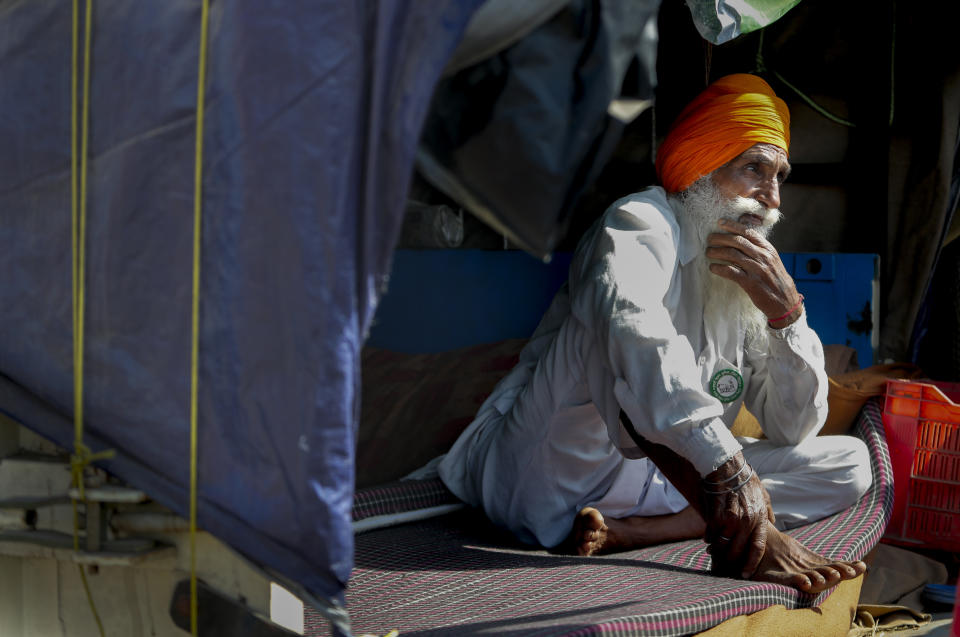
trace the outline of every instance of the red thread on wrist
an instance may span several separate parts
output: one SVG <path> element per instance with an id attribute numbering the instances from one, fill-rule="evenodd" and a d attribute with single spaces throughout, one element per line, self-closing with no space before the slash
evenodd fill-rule
<path id="1" fill-rule="evenodd" d="M 790 316 L 803 304 L 804 300 L 803 294 L 799 294 L 799 299 L 797 303 L 786 313 L 779 317 L 772 319 L 768 319 L 768 324 L 775 323 L 784 319 Z"/>

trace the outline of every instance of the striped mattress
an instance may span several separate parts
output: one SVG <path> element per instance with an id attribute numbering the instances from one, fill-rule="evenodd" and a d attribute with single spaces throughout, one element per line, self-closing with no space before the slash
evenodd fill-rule
<path id="1" fill-rule="evenodd" d="M 356 538 L 356 564 L 346 597 L 354 634 L 384 635 L 397 629 L 401 636 L 440 635 L 632 636 L 637 635 L 675 636 L 700 632 L 738 615 L 749 614 L 779 603 L 789 609 L 819 605 L 831 591 L 812 596 L 781 585 L 722 578 L 710 574 L 710 558 L 702 541 L 685 541 L 605 556 L 581 557 L 560 555 L 518 544 L 512 537 L 492 526 L 475 510 L 465 509 L 438 517 L 360 533 Z M 882 425 L 880 403 L 873 399 L 863 409 L 853 432 L 866 442 L 872 456 L 873 486 L 853 508 L 788 532 L 811 549 L 833 559 L 861 559 L 880 540 L 893 506 L 892 473 Z M 353 520 L 447 507 L 457 502 L 438 480 L 403 482 L 357 492 Z M 329 635 L 331 630 L 321 616 L 308 608 L 305 617 L 305 635 Z"/>

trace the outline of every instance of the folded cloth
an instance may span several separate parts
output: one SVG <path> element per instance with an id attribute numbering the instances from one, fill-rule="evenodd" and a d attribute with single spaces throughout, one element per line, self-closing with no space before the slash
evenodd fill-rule
<path id="1" fill-rule="evenodd" d="M 924 374 L 917 366 L 907 363 L 874 365 L 864 369 L 837 375 L 829 378 L 830 385 L 828 394 L 829 414 L 821 435 L 845 434 L 855 420 L 860 410 L 870 397 L 882 395 L 885 391 L 887 380 L 897 378 L 920 378 Z"/>
<path id="2" fill-rule="evenodd" d="M 847 637 L 856 637 L 880 634 L 899 630 L 914 629 L 930 623 L 932 616 L 928 614 L 916 611 L 906 606 L 888 605 L 874 605 L 862 604 L 857 606 L 857 612 Z"/>

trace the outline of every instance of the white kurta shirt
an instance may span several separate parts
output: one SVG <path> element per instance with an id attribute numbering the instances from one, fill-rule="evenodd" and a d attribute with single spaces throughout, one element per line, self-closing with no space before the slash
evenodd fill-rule
<path id="1" fill-rule="evenodd" d="M 687 458 L 702 476 L 712 472 L 742 448 L 730 431 L 742 403 L 757 417 L 770 441 L 789 446 L 817 433 L 826 419 L 828 387 L 821 343 L 803 317 L 783 330 L 769 330 L 762 343 L 745 343 L 745 327 L 736 320 L 704 320 L 702 288 L 694 259 L 700 248 L 691 233 L 681 233 L 681 225 L 662 188 L 655 187 L 616 201 L 582 239 L 573 259 L 567 284 L 559 291 L 514 368 L 496 387 L 439 467 L 441 477 L 454 494 L 472 505 L 482 506 L 492 520 L 514 531 L 523 539 L 552 547 L 565 537 L 579 508 L 602 498 L 616 480 L 626 459 L 644 456 L 619 421 L 622 408 L 642 436 Z M 723 370 L 736 370 L 743 382 L 736 397 L 711 389 L 711 379 Z"/>

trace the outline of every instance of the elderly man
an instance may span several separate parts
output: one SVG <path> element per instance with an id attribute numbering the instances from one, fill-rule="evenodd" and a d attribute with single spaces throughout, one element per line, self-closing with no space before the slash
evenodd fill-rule
<path id="1" fill-rule="evenodd" d="M 588 555 L 704 536 L 718 573 L 785 584 L 816 593 L 865 571 L 864 563 L 835 561 L 816 555 L 780 531 L 832 514 L 853 504 L 871 484 L 866 446 L 852 437 L 816 437 L 827 416 L 827 385 L 822 346 L 805 319 L 803 300 L 766 235 L 779 216 L 780 187 L 788 173 L 789 113 L 762 78 L 740 74 L 715 81 L 682 112 L 658 153 L 657 166 L 662 185 L 616 201 L 580 240 L 568 278 L 521 355 L 519 364 L 503 379 L 441 463 L 440 475 L 451 491 L 526 541 Z M 758 417 L 766 439 L 735 438 L 730 429 L 742 404 Z"/>

